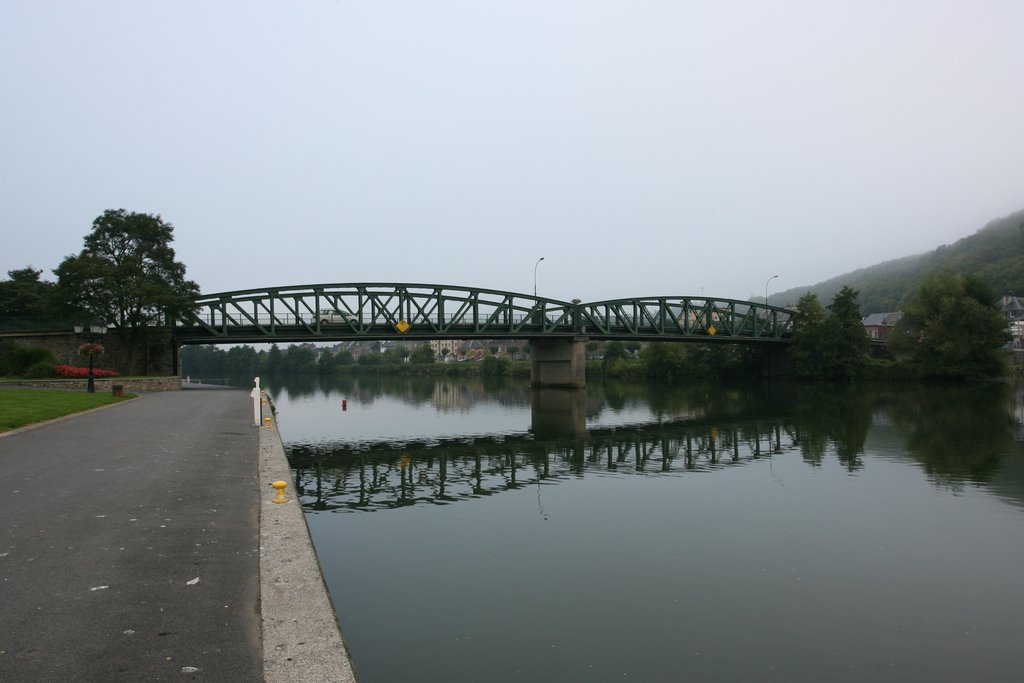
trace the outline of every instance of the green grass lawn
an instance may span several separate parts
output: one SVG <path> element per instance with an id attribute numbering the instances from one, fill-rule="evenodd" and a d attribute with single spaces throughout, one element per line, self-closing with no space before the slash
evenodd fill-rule
<path id="1" fill-rule="evenodd" d="M 108 392 L 90 394 L 82 391 L 44 390 L 11 388 L 0 390 L 0 432 L 86 410 L 96 407 L 121 402 L 134 396 L 127 394 L 123 397 L 114 397 Z"/>

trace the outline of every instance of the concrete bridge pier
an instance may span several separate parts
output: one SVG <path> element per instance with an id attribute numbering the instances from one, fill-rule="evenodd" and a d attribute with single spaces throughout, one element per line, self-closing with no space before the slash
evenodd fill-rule
<path id="1" fill-rule="evenodd" d="M 571 387 L 580 388 L 586 386 L 585 366 L 587 337 L 574 337 L 572 338 L 535 338 L 530 340 L 531 350 L 531 384 L 535 387 Z"/>

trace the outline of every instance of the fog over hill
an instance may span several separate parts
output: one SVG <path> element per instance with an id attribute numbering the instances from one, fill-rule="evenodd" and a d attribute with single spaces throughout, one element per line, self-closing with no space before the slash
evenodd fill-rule
<path id="1" fill-rule="evenodd" d="M 842 287 L 848 285 L 860 292 L 858 300 L 863 314 L 900 310 L 907 296 L 917 288 L 926 275 L 937 270 L 948 269 L 967 275 L 976 275 L 999 295 L 1007 293 L 1024 294 L 1024 208 L 1003 217 L 992 220 L 973 234 L 950 245 L 941 245 L 931 252 L 895 259 L 847 273 L 816 284 L 798 287 L 773 293 L 769 297 L 769 302 L 774 305 L 794 307 L 801 296 L 808 292 L 814 292 L 823 305 L 827 305 Z"/>

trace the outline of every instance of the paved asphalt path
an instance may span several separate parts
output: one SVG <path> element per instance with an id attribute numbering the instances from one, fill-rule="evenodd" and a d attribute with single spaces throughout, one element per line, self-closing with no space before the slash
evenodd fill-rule
<path id="1" fill-rule="evenodd" d="M 252 426 L 252 403 L 247 392 L 233 389 L 188 389 L 181 391 L 144 394 L 138 399 L 0 438 L 0 681 L 259 681 L 262 676 L 259 545 L 259 429 Z"/>

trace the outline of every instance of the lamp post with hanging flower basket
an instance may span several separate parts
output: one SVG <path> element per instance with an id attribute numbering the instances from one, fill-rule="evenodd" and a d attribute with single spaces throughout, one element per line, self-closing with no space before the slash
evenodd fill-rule
<path id="1" fill-rule="evenodd" d="M 94 376 L 94 356 L 104 352 L 104 348 L 99 342 L 107 332 L 107 326 L 104 324 L 91 324 L 87 332 L 84 325 L 74 325 L 75 334 L 82 340 L 78 350 L 80 355 L 88 354 L 89 359 L 87 385 L 87 393 L 95 393 Z"/>

